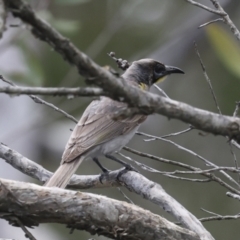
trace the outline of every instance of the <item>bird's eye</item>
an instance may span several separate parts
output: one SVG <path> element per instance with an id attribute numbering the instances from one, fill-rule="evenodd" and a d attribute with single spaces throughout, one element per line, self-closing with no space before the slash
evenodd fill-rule
<path id="1" fill-rule="evenodd" d="M 165 71 L 165 69 L 164 65 L 160 64 L 157 64 L 155 67 L 154 71 L 156 74 L 160 74 Z"/>

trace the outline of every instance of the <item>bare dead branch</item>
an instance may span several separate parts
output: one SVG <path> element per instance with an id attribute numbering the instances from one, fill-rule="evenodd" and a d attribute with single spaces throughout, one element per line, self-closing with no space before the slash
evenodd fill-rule
<path id="1" fill-rule="evenodd" d="M 237 116 L 239 111 L 240 105 L 240 101 L 237 101 L 236 104 L 235 109 L 233 115 L 235 118 Z"/>
<path id="2" fill-rule="evenodd" d="M 96 84 L 109 94 L 109 97 L 119 101 L 127 102 L 132 108 L 127 109 L 122 112 L 116 113 L 120 115 L 132 115 L 138 113 L 148 114 L 157 113 L 164 115 L 170 118 L 176 118 L 188 123 L 201 130 L 225 136 L 240 142 L 240 119 L 226 116 L 220 116 L 217 114 L 191 107 L 189 105 L 158 96 L 154 94 L 142 91 L 130 85 L 123 79 L 118 78 L 95 63 L 91 59 L 81 52 L 70 42 L 53 29 L 47 24 L 36 16 L 29 5 L 17 0 L 5 0 L 5 2 L 10 11 L 17 17 L 21 18 L 23 21 L 31 26 L 33 34 L 42 40 L 47 42 L 58 52 L 62 55 L 62 57 L 78 68 L 79 73 L 88 79 L 92 84 Z"/>
<path id="3" fill-rule="evenodd" d="M 145 164 L 139 162 L 133 159 L 132 158 L 121 153 L 117 153 L 121 156 L 127 159 L 128 160 L 133 162 L 142 169 L 147 171 L 149 172 L 161 174 L 164 176 L 171 178 L 187 181 L 196 182 L 209 182 L 212 180 L 210 179 L 201 179 L 185 178 L 183 177 L 173 176 L 174 173 L 164 171 L 160 171 L 153 168 Z M 172 162 L 171 160 L 168 161 Z M 191 172 L 195 173 L 194 171 Z M 176 171 L 178 171 L 177 169 Z M 201 175 L 201 172 L 200 173 Z"/>
<path id="4" fill-rule="evenodd" d="M 214 216 L 202 218 L 198 219 L 202 222 L 212 221 L 221 220 L 231 220 L 235 219 L 235 220 L 240 218 L 240 214 L 236 214 L 238 215 L 232 215 L 218 216 Z"/>
<path id="5" fill-rule="evenodd" d="M 13 167 L 26 175 L 38 180 L 43 183 L 47 181 L 52 175 L 52 173 L 33 161 L 25 157 L 16 151 L 10 148 L 2 143 L 0 143 L 0 158 L 4 159 L 5 161 Z M 68 187 L 72 189 L 81 189 L 98 188 L 120 186 L 119 182 L 116 180 L 118 176 L 122 169 L 110 172 L 108 179 L 103 179 L 101 184 L 99 179 L 100 175 L 91 176 L 89 175 L 87 176 L 81 175 L 82 176 L 76 175 L 73 176 Z"/>
<path id="6" fill-rule="evenodd" d="M 233 216 L 226 215 L 228 216 L 223 216 L 221 215 L 208 210 L 202 208 L 200 209 L 214 216 L 198 219 L 202 222 L 208 221 L 219 220 L 225 220 L 236 219 L 240 218 L 240 214 L 237 214 Z"/>
<path id="7" fill-rule="evenodd" d="M 239 200 L 240 202 L 240 195 L 238 194 L 234 194 L 230 192 L 227 192 L 226 195 L 235 199 Z"/>
<path id="8" fill-rule="evenodd" d="M 54 222 L 64 224 L 71 228 L 85 230 L 93 234 L 100 234 L 115 239 L 147 239 L 151 240 L 163 238 L 167 240 L 180 239 L 196 240 L 200 238 L 194 233 L 188 230 L 179 227 L 159 216 L 134 205 L 108 198 L 103 196 L 66 190 L 55 188 L 50 188 L 42 187 L 32 184 L 1 179 L 0 186 L 0 212 L 9 215 L 20 217 L 24 225 L 31 226 L 33 222 L 36 225 L 40 223 L 45 223 Z M 6 219 L 2 213 L 0 217 Z M 207 239 L 213 239 L 210 235 Z M 32 221 L 29 223 L 29 218 Z M 15 198 L 11 197 L 12 194 Z"/>
<path id="9" fill-rule="evenodd" d="M 219 22 L 223 22 L 224 20 L 221 18 L 217 18 L 219 19 L 212 20 L 203 24 L 202 24 L 197 28 L 201 28 L 209 25 L 213 23 Z"/>
<path id="10" fill-rule="evenodd" d="M 0 93 L 6 93 L 12 95 L 29 95 L 36 94 L 36 95 L 65 96 L 69 97 L 76 96 L 99 96 L 104 95 L 102 90 L 99 88 L 86 87 L 80 88 L 82 87 L 74 88 L 58 88 L 30 87 L 19 87 L 15 86 L 13 87 L 8 86 L 4 87 L 0 87 Z"/>
<path id="11" fill-rule="evenodd" d="M 17 225 L 22 229 L 25 234 L 26 238 L 30 239 L 31 240 L 37 240 L 32 234 L 23 224 L 19 218 L 14 216 L 8 216 L 7 219 L 11 221 L 11 224 L 13 224 L 13 223 Z"/>
<path id="12" fill-rule="evenodd" d="M 141 135 L 144 135 L 151 138 L 144 141 L 157 140 L 161 140 L 165 142 L 169 143 L 173 145 L 179 149 L 184 151 L 196 157 L 205 163 L 206 165 L 215 167 L 216 169 L 218 166 L 205 158 L 195 152 L 176 143 L 168 139 L 162 138 L 163 137 L 153 136 L 145 133 L 141 133 Z M 237 183 L 232 177 L 222 170 L 219 171 L 228 179 L 239 187 L 238 181 Z"/>
<path id="13" fill-rule="evenodd" d="M 123 70 L 126 70 L 131 64 L 126 60 L 124 60 L 120 58 L 116 58 L 115 53 L 116 52 L 111 52 L 107 54 L 116 62 L 118 67 Z"/>
<path id="14" fill-rule="evenodd" d="M 225 13 L 224 13 L 221 11 L 213 9 L 205 5 L 204 5 L 192 0 L 184 0 L 187 2 L 193 5 L 201 8 L 209 12 L 214 13 L 218 15 L 223 16 L 227 14 Z"/>
<path id="15" fill-rule="evenodd" d="M 195 171 L 201 171 L 201 169 L 191 166 L 186 164 L 171 160 L 166 159 L 152 155 L 153 154 L 144 153 L 128 147 L 124 147 L 124 150 L 126 150 L 133 153 L 138 155 L 144 157 L 158 161 L 171 164 L 173 165 L 180 166 L 187 169 Z M 240 194 L 240 191 L 239 191 L 228 184 L 218 177 L 213 174 L 209 173 L 202 173 L 200 174 L 206 177 L 207 177 L 213 181 L 217 182 L 219 184 L 229 190 L 237 194 Z M 233 182 L 237 185 L 239 184 L 236 182 L 237 183 Z M 220 171 L 222 171 L 221 169 Z"/>
<path id="16" fill-rule="evenodd" d="M 203 63 L 202 59 L 198 50 L 198 48 L 196 42 L 194 42 L 194 45 L 195 51 L 199 59 L 202 69 L 204 76 L 210 89 L 210 91 L 214 100 L 214 102 L 219 114 L 222 114 L 221 110 L 218 103 L 217 98 L 213 89 L 211 81 L 206 71 L 205 65 Z"/>
<path id="17" fill-rule="evenodd" d="M 178 174 L 198 174 L 207 173 L 219 171 L 224 170 L 235 173 L 239 173 L 240 171 L 240 169 L 236 169 L 235 167 L 224 167 L 221 166 L 217 167 L 209 169 L 197 171 L 184 171 L 176 170 L 172 172 L 166 172 L 165 174 L 173 175 Z"/>
<path id="18" fill-rule="evenodd" d="M 74 117 L 63 110 L 59 108 L 53 104 L 46 101 L 34 95 L 29 95 L 29 96 L 34 102 L 38 104 L 42 104 L 47 106 L 51 108 L 55 111 L 59 112 L 71 120 L 76 123 L 78 122 Z M 17 85 L 12 82 L 13 81 L 8 80 L 1 75 L 0 74 L 0 79 L 4 82 L 12 86 L 16 86 L 17 88 Z"/>
<path id="19" fill-rule="evenodd" d="M 221 116 L 222 114 L 222 113 L 218 103 L 217 98 L 213 89 L 211 81 L 207 74 L 206 69 L 204 65 L 199 52 L 197 46 L 196 42 L 194 43 L 195 51 L 199 59 L 203 72 L 205 78 L 209 86 L 212 96 L 214 100 L 214 102 L 218 111 Z M 233 156 L 235 167 L 238 168 L 237 158 L 232 146 L 232 141 L 229 141 L 228 137 L 227 139 L 229 143 L 230 149 L 230 151 Z M 232 179 L 231 177 L 230 179 Z M 229 176 L 228 177 L 229 179 Z"/>
<path id="20" fill-rule="evenodd" d="M 225 11 L 220 4 L 218 0 L 210 0 L 216 9 L 217 10 L 208 7 L 205 5 L 204 5 L 192 0 L 184 0 L 187 2 L 193 5 L 201 8 L 207 11 L 211 12 L 220 16 L 221 16 L 225 24 L 229 26 L 230 29 L 236 38 L 240 41 L 240 32 L 236 26 L 232 21 L 229 16 Z M 206 25 L 209 23 L 205 24 Z"/>
<path id="21" fill-rule="evenodd" d="M 166 176 L 170 178 L 176 179 L 179 180 L 194 182 L 199 182 L 204 183 L 211 182 L 211 179 L 201 179 L 191 178 L 181 177 L 169 174 L 163 174 Z"/>
<path id="22" fill-rule="evenodd" d="M 166 138 L 180 135 L 188 132 L 194 129 L 190 126 L 190 127 L 178 132 L 167 134 L 160 137 L 162 138 Z M 153 138 L 145 139 L 145 141 L 152 141 L 156 140 L 154 135 L 153 137 L 152 135 L 152 137 Z M 146 136 L 145 133 L 141 132 L 138 131 L 136 134 L 142 136 Z M 150 134 L 149 136 L 151 136 Z"/>
<path id="23" fill-rule="evenodd" d="M 146 199 L 147 199 L 161 207 L 166 211 L 175 217 L 179 221 L 181 225 L 187 228 L 191 227 L 191 230 L 198 233 L 200 236 L 204 236 L 208 239 L 210 236 L 204 231 L 205 233 L 202 232 L 202 227 L 198 225 L 198 222 L 195 217 L 190 213 L 185 212 L 185 209 L 169 195 L 164 191 L 160 185 L 153 182 L 149 180 L 143 176 L 139 174 L 135 174 L 135 172 L 130 172 L 130 174 L 126 174 L 122 175 L 120 180 L 123 180 L 125 186 L 131 191 L 133 191 L 141 196 Z M 127 184 L 132 182 L 132 180 L 134 184 Z M 134 185 L 134 189 L 132 188 Z M 184 216 L 184 218 L 181 217 Z M 190 222 L 190 227 L 189 225 Z"/>
<path id="24" fill-rule="evenodd" d="M 224 20 L 224 21 L 230 28 L 235 37 L 240 41 L 240 33 L 238 29 L 234 23 L 232 21 L 229 16 L 225 11 L 220 4 L 218 0 L 210 0 L 217 10 L 218 11 L 222 12 L 222 17 Z"/>
<path id="25" fill-rule="evenodd" d="M 124 185 L 128 189 L 138 194 L 144 198 L 152 202 L 165 210 L 170 214 L 174 216 L 183 226 L 192 230 L 200 235 L 208 234 L 201 224 L 200 226 L 198 220 L 174 199 L 166 193 L 160 185 L 149 180 L 137 172 L 129 171 L 126 172 L 124 168 L 119 170 L 110 172 L 110 173 L 107 179 L 102 179 L 103 183 L 102 185 L 100 181 L 99 175 L 95 176 L 80 176 L 74 175 L 71 180 L 70 184 L 67 186 L 76 189 L 84 189 L 94 187 L 100 187 L 119 186 Z M 24 173 L 43 182 L 47 180 L 51 173 L 39 165 L 24 157 L 15 151 L 0 143 L 0 157 L 6 160 L 10 164 Z"/>

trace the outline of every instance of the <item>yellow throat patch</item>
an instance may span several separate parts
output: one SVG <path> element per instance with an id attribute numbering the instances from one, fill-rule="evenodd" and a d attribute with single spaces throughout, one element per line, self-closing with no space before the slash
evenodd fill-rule
<path id="1" fill-rule="evenodd" d="M 146 84 L 142 82 L 138 84 L 140 85 L 139 86 L 141 90 L 148 90 L 149 88 L 150 87 Z"/>

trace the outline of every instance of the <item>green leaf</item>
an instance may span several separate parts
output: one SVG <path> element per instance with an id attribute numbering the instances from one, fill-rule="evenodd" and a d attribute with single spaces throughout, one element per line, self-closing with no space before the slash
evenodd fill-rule
<path id="1" fill-rule="evenodd" d="M 216 24 L 213 24 L 206 27 L 206 32 L 210 42 L 218 57 L 223 64 L 231 73 L 240 78 L 240 45 L 234 37 L 231 32 L 227 31 L 222 27 L 221 26 Z"/>

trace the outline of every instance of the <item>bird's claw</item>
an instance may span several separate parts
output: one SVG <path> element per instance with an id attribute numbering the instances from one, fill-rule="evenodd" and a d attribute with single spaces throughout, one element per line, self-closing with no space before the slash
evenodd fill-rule
<path id="1" fill-rule="evenodd" d="M 106 169 L 103 171 L 104 172 L 100 174 L 99 180 L 102 185 L 103 183 L 103 181 L 109 177 L 109 175 L 110 171 Z"/>
<path id="2" fill-rule="evenodd" d="M 129 171 L 134 171 L 138 173 L 139 173 L 139 171 L 131 165 L 130 164 L 126 164 L 125 167 L 126 170 Z"/>

